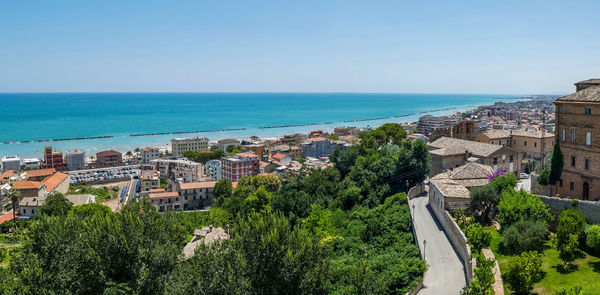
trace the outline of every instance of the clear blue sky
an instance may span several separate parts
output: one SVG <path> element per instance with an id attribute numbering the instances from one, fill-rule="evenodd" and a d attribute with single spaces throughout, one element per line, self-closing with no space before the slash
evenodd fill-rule
<path id="1" fill-rule="evenodd" d="M 91 91 L 253 91 L 474 93 L 562 93 L 574 91 L 573 82 L 593 77 L 600 77 L 600 1 L 326 1 L 230 1 L 226 0 L 164 1 L 143 0 L 99 1 L 18 0 L 0 2 L 0 92 Z"/>

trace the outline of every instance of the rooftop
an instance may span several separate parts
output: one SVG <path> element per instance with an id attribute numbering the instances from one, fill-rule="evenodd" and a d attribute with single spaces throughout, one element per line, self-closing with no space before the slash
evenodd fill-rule
<path id="1" fill-rule="evenodd" d="M 178 192 L 163 192 L 161 193 L 150 193 L 148 196 L 151 198 L 156 198 L 173 197 L 177 197 L 179 196 Z"/>
<path id="2" fill-rule="evenodd" d="M 54 168 L 45 168 L 47 169 L 31 170 L 27 171 L 25 175 L 27 178 L 40 177 L 46 177 L 54 174 L 55 172 L 56 174 L 56 169 Z"/>
<path id="3" fill-rule="evenodd" d="M 184 183 L 180 183 L 180 187 L 182 190 L 191 189 L 213 188 L 216 184 L 216 181 L 207 181 L 203 182 L 198 182 Z"/>
<path id="4" fill-rule="evenodd" d="M 495 139 L 506 138 L 510 137 L 510 131 L 506 130 L 496 130 L 492 129 L 485 132 L 483 133 L 490 139 Z"/>
<path id="5" fill-rule="evenodd" d="M 41 187 L 42 186 L 42 182 L 32 181 L 18 181 L 13 184 L 13 188 L 18 189 L 16 190 L 23 189 L 37 189 Z"/>
<path id="6" fill-rule="evenodd" d="M 486 157 L 499 150 L 504 146 L 491 144 L 465 140 L 453 138 L 446 137 L 442 137 L 430 143 L 430 147 L 435 149 L 442 149 L 451 147 L 458 150 L 458 149 L 462 148 L 472 154 L 476 156 Z M 432 149 L 432 153 L 435 151 Z"/>
<path id="7" fill-rule="evenodd" d="M 562 97 L 558 98 L 554 101 L 559 102 L 600 102 L 600 86 L 591 86 L 584 89 Z"/>
<path id="8" fill-rule="evenodd" d="M 518 130 L 514 130 L 511 135 L 518 136 L 536 138 L 542 138 L 542 134 L 545 138 L 553 138 L 554 134 L 550 132 L 534 131 Z"/>
<path id="9" fill-rule="evenodd" d="M 69 177 L 68 174 L 58 172 L 48 177 L 42 181 L 46 186 L 47 192 L 51 192 L 59 185 Z"/>
<path id="10" fill-rule="evenodd" d="M 431 181 L 440 191 L 445 197 L 456 198 L 461 198 L 470 199 L 470 192 L 465 186 L 461 185 L 454 181 L 449 179 L 432 179 Z"/>

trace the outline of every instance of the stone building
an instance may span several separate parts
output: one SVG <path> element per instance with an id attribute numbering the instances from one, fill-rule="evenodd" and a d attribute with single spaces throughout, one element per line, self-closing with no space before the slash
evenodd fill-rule
<path id="1" fill-rule="evenodd" d="M 119 166 L 123 164 L 122 157 L 122 153 L 119 152 L 114 150 L 105 150 L 107 151 L 103 151 L 96 153 L 96 159 L 98 168 L 99 167 L 104 167 Z"/>
<path id="2" fill-rule="evenodd" d="M 430 175 L 435 175 L 443 172 L 463 165 L 469 162 L 474 162 L 490 166 L 495 170 L 502 169 L 508 172 L 513 172 L 519 177 L 520 165 L 522 158 L 521 154 L 513 149 L 505 146 L 491 144 L 445 137 L 443 137 L 429 144 L 432 163 Z"/>
<path id="3" fill-rule="evenodd" d="M 434 128 L 431 132 L 430 137 L 429 137 L 431 141 L 435 141 L 437 139 L 441 137 L 448 137 L 461 139 L 468 140 L 475 140 L 476 136 L 475 137 L 477 127 L 474 121 L 469 120 L 465 120 L 458 123 L 448 127 L 442 128 Z"/>
<path id="4" fill-rule="evenodd" d="M 556 186 L 556 193 L 562 197 L 566 197 L 587 200 L 595 200 L 600 199 L 600 136 L 597 136 L 600 125 L 600 79 L 591 79 L 575 83 L 576 92 L 559 98 L 554 101 L 556 108 L 556 140 L 560 142 L 561 149 L 564 156 L 564 166 L 561 179 Z"/>
<path id="5" fill-rule="evenodd" d="M 175 138 L 171 140 L 171 153 L 175 156 L 179 157 L 183 156 L 183 153 L 187 151 L 200 151 L 209 149 L 209 142 L 208 138 L 204 137 L 195 137 L 191 138 Z"/>

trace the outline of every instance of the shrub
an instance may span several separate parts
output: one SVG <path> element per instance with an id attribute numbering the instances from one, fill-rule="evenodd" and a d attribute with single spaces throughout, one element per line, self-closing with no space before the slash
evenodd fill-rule
<path id="1" fill-rule="evenodd" d="M 504 281 L 508 284 L 509 288 L 517 294 L 528 294 L 533 288 L 534 283 L 542 278 L 541 264 L 542 264 L 541 254 L 532 250 L 531 252 L 524 252 L 510 263 L 504 277 Z"/>
<path id="2" fill-rule="evenodd" d="M 548 228 L 546 224 L 540 221 L 521 220 L 506 228 L 503 235 L 504 236 L 503 245 L 510 253 L 521 253 L 527 251 L 542 250 L 544 242 L 548 235 Z"/>
<path id="3" fill-rule="evenodd" d="M 505 190 L 513 190 L 517 183 L 517 181 L 516 177 L 514 173 L 509 173 L 503 176 L 497 177 L 495 177 L 491 182 L 491 183 L 495 188 L 498 193 L 500 193 Z"/>
<path id="4" fill-rule="evenodd" d="M 546 222 L 551 220 L 552 216 L 547 207 L 538 197 L 523 190 L 517 191 L 512 191 L 506 190 L 502 193 L 501 200 L 498 205 L 498 213 L 497 218 L 503 228 L 506 228 L 520 220 L 528 220 Z"/>
<path id="5" fill-rule="evenodd" d="M 494 282 L 494 275 L 492 269 L 496 260 L 490 259 L 486 259 L 482 254 L 477 257 L 477 267 L 474 271 L 474 278 L 469 285 L 460 295 L 494 295 L 494 292 L 492 286 Z"/>
<path id="6" fill-rule="evenodd" d="M 586 235 L 586 244 L 589 248 L 594 250 L 596 253 L 600 253 L 600 225 L 591 225 L 587 227 L 585 231 Z"/>
<path id="7" fill-rule="evenodd" d="M 478 223 L 473 223 L 466 228 L 465 233 L 472 250 L 475 253 L 480 253 L 481 249 L 489 247 L 491 240 L 491 234 L 489 231 L 485 231 L 482 226 Z"/>
<path id="8" fill-rule="evenodd" d="M 579 247 L 579 241 L 582 239 L 586 223 L 585 224 L 585 219 L 579 211 L 572 209 L 567 209 L 560 214 L 558 220 L 558 224 L 556 238 L 557 236 L 557 248 L 559 252 L 559 256 L 563 261 L 564 266 L 575 259 L 575 254 Z"/>

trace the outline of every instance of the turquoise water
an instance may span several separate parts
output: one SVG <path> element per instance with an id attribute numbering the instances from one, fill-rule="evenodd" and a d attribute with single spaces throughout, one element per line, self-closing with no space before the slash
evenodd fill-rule
<path id="1" fill-rule="evenodd" d="M 405 122 L 414 121 L 426 112 L 452 107 L 448 110 L 429 112 L 435 115 L 446 114 L 515 97 L 508 95 L 434 94 L 300 93 L 56 93 L 48 94 L 36 93 L 32 94 L 0 94 L 2 113 L 0 117 L 0 142 L 11 142 L 99 136 L 113 136 L 109 138 L 86 140 L 0 144 L 0 155 L 17 154 L 23 157 L 40 157 L 44 146 L 51 145 L 60 150 L 82 149 L 89 153 L 111 148 L 124 152 L 137 147 L 167 145 L 172 137 L 205 136 L 212 140 L 228 137 L 242 137 L 254 135 L 266 137 L 295 132 L 304 132 L 316 129 L 331 129 L 339 125 L 360 126 L 375 126 L 388 122 Z M 245 130 L 208 132 L 189 134 L 142 136 L 130 136 L 130 134 L 235 129 Z M 314 123 L 326 124 L 280 128 L 259 128 L 269 126 L 284 126 Z M 379 120 L 344 122 L 350 120 L 360 120 L 383 117 Z"/>

